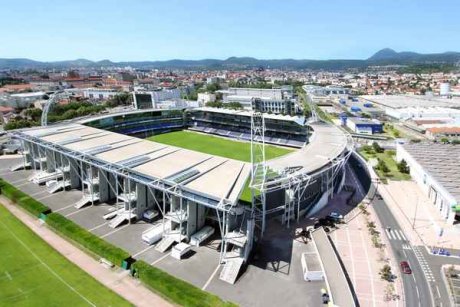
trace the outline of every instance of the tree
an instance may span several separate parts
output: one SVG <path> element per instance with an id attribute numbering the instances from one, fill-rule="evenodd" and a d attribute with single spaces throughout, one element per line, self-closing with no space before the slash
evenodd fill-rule
<path id="1" fill-rule="evenodd" d="M 410 172 L 410 171 L 409 167 L 407 163 L 403 158 L 397 165 L 398 170 L 402 173 L 409 174 Z"/>
<path id="2" fill-rule="evenodd" d="M 441 142 L 445 144 L 449 143 L 449 139 L 446 137 L 444 137 L 440 139 Z"/>
<path id="3" fill-rule="evenodd" d="M 384 160 L 380 159 L 378 159 L 378 163 L 376 167 L 379 170 L 385 173 L 388 173 L 390 171 Z"/>
<path id="4" fill-rule="evenodd" d="M 219 101 L 214 101 L 216 102 L 208 102 L 204 105 L 207 107 L 221 108 L 223 107 L 223 103 Z"/>
<path id="5" fill-rule="evenodd" d="M 384 150 L 377 142 L 373 142 L 372 145 L 373 148 L 376 153 L 383 153 L 384 151 Z"/>
<path id="6" fill-rule="evenodd" d="M 129 93 L 125 92 L 118 94 L 107 100 L 106 105 L 109 107 L 114 107 L 122 105 L 128 105 L 132 104 L 133 100 L 133 96 Z"/>

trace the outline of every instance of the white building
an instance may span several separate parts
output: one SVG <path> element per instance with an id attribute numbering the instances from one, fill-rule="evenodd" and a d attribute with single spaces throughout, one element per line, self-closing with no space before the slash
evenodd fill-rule
<path id="1" fill-rule="evenodd" d="M 121 92 L 118 91 L 113 89 L 101 88 L 88 88 L 84 90 L 83 91 L 83 97 L 87 98 L 91 100 L 96 101 L 107 100 L 114 97 L 115 96 Z"/>
<path id="2" fill-rule="evenodd" d="M 459 161 L 460 153 L 460 146 L 454 145 L 435 143 L 420 143 L 396 144 L 397 152 L 396 158 L 398 162 L 404 159 L 407 163 L 410 169 L 410 174 L 438 210 L 441 217 L 445 219 L 448 225 L 460 220 L 460 165 Z"/>
<path id="3" fill-rule="evenodd" d="M 234 102 L 240 103 L 245 110 L 252 110 L 257 109 L 262 112 L 278 114 L 291 114 L 297 112 L 298 108 L 295 102 L 292 98 L 292 87 L 281 87 L 283 88 L 271 89 L 245 88 L 230 88 L 226 90 L 217 91 L 223 95 L 223 104 Z"/>
<path id="4" fill-rule="evenodd" d="M 44 92 L 31 92 L 29 93 L 25 93 L 13 94 L 9 95 L 7 94 L 3 95 L 1 99 L 0 100 L 0 104 L 4 106 L 16 108 L 27 108 L 33 105 L 36 101 L 41 100 L 46 93 Z"/>
<path id="5" fill-rule="evenodd" d="M 402 120 L 411 119 L 415 120 L 420 119 L 433 119 L 440 118 L 445 119 L 449 118 L 455 120 L 460 120 L 460 110 L 451 108 L 439 107 L 417 107 L 395 108 L 391 108 L 387 107 L 385 110 L 386 115 Z"/>
<path id="6" fill-rule="evenodd" d="M 152 91 L 137 91 L 133 92 L 133 104 L 134 108 L 138 109 L 142 109 L 159 108 L 160 103 L 167 101 L 177 101 L 181 100 L 181 93 L 179 89 L 176 88 L 172 89 L 167 89 Z"/>
<path id="7" fill-rule="evenodd" d="M 197 98 L 197 100 L 200 105 L 204 105 L 209 102 L 215 102 L 216 100 L 216 95 L 212 93 L 198 93 Z"/>

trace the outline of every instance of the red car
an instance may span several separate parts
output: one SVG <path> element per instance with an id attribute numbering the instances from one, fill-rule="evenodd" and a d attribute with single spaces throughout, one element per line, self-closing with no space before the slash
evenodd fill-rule
<path id="1" fill-rule="evenodd" d="M 400 264 L 402 272 L 405 274 L 411 274 L 412 272 L 412 271 L 407 261 L 402 261 Z"/>

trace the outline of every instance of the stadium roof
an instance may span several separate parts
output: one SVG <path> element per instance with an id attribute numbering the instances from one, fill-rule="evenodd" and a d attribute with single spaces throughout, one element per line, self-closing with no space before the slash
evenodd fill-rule
<path id="1" fill-rule="evenodd" d="M 68 124 L 64 126 L 54 126 L 22 131 L 27 135 L 53 144 L 78 153 L 84 153 L 104 163 L 112 163 L 124 166 L 134 172 L 152 180 L 162 179 L 174 185 L 178 184 L 191 193 L 218 201 L 225 199 L 235 202 L 239 197 L 250 174 L 250 164 L 240 161 L 224 158 L 145 140 L 133 137 L 76 124 Z"/>
<path id="2" fill-rule="evenodd" d="M 345 150 L 348 143 L 348 139 L 345 133 L 336 126 L 326 123 L 319 122 L 310 124 L 313 130 L 313 134 L 308 144 L 301 149 L 276 159 L 271 160 L 267 162 L 268 167 L 280 172 L 287 168 L 298 167 L 300 168 L 294 173 L 306 172 L 307 173 L 313 173 L 328 164 L 342 154 Z"/>
<path id="3" fill-rule="evenodd" d="M 460 203 L 460 145 L 455 145 L 436 143 L 410 143 L 402 145 L 402 146 L 417 162 L 435 180 L 450 194 L 454 197 L 456 201 Z"/>
<path id="4" fill-rule="evenodd" d="M 206 107 L 203 107 L 199 108 L 195 108 L 192 110 L 198 111 L 202 111 L 219 113 L 230 114 L 246 116 L 252 116 L 253 111 L 241 110 L 237 110 L 218 108 Z M 270 114 L 264 113 L 264 118 L 269 119 L 281 120 L 286 121 L 292 121 L 302 125 L 304 124 L 304 117 L 302 116 L 295 116 L 276 114 Z"/>

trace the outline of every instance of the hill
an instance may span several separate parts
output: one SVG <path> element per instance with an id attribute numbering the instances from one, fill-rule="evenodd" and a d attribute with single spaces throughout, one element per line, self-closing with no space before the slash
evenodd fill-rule
<path id="1" fill-rule="evenodd" d="M 93 61 L 85 59 L 81 59 L 65 61 L 43 62 L 20 58 L 12 59 L 0 58 L 0 69 L 11 69 L 16 70 L 53 68 L 64 69 L 87 67 L 97 68 L 106 67 L 123 67 L 130 66 L 134 68 L 156 69 L 228 69 L 263 68 L 329 70 L 340 70 L 352 68 L 363 68 L 374 65 L 398 65 L 431 64 L 435 63 L 446 64 L 454 64 L 460 62 L 460 52 L 451 52 L 427 54 L 422 54 L 414 52 L 397 52 L 390 48 L 386 48 L 377 52 L 366 60 L 343 60 L 339 59 L 325 60 L 293 59 L 258 59 L 250 57 L 231 57 L 224 60 L 216 59 L 188 60 L 175 59 L 164 61 L 136 61 L 114 62 L 109 60 Z"/>

